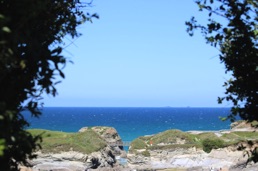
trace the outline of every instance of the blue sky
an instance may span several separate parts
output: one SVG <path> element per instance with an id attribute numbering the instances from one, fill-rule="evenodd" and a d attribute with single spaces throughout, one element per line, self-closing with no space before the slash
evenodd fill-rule
<path id="1" fill-rule="evenodd" d="M 45 97 L 44 102 L 46 106 L 105 107 L 161 107 L 165 106 L 178 107 L 229 107 L 225 104 L 221 105 L 217 104 L 217 96 L 223 96 L 224 90 L 222 86 L 226 78 L 224 65 L 220 63 L 218 55 L 219 51 L 207 44 L 202 36 L 197 31 L 194 37 L 190 37 L 186 31 L 185 21 L 189 20 L 193 15 L 200 19 L 200 21 L 205 21 L 206 17 L 204 13 L 198 12 L 198 8 L 193 1 L 185 0 L 180 1 L 162 0 L 163 1 L 145 0 L 132 1 L 126 0 L 94 0 L 92 7 L 85 10 L 91 13 L 98 13 L 101 19 L 94 19 L 92 23 L 87 23 L 77 28 L 83 35 L 75 40 L 73 44 L 66 48 L 63 54 L 73 61 L 75 64 L 68 64 L 64 70 L 66 77 L 57 87 L 59 95 L 55 97 Z"/>

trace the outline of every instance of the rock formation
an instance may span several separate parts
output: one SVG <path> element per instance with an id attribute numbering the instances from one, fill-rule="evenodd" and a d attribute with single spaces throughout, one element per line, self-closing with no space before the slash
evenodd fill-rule
<path id="1" fill-rule="evenodd" d="M 254 128 L 247 129 L 246 127 L 242 130 L 238 127 L 233 130 L 212 132 L 192 131 L 187 133 L 176 130 L 166 131 L 157 135 L 141 137 L 139 138 L 137 143 L 138 147 L 142 147 L 144 148 L 139 148 L 132 146 L 130 147 L 132 148 L 127 155 L 128 167 L 136 169 L 155 169 L 178 168 L 183 168 L 186 170 L 191 170 L 200 171 L 207 170 L 242 171 L 256 171 L 258 167 L 258 163 L 255 164 L 251 162 L 247 164 L 248 154 L 252 150 L 258 148 L 258 144 L 247 143 L 249 141 L 242 141 L 241 139 L 239 143 L 234 143 L 225 147 L 221 148 L 212 149 L 209 153 L 204 151 L 200 146 L 198 148 L 198 141 L 200 141 L 200 138 L 205 136 L 209 139 L 223 137 L 224 140 L 233 139 L 232 137 L 237 135 L 229 133 L 237 131 L 250 131 L 245 133 L 252 133 L 254 130 Z M 194 135 L 199 134 L 201 136 L 193 138 L 196 144 L 192 143 L 194 142 L 189 139 Z M 256 137 L 250 138 L 257 142 L 258 138 L 256 133 Z M 158 142 L 161 138 L 162 143 Z M 156 141 L 155 148 L 153 143 Z M 148 155 L 146 155 L 146 151 L 148 151 Z M 139 143 L 146 143 L 143 145 Z M 236 137 L 240 139 L 242 137 Z M 166 140 L 164 139 L 166 136 Z"/>
<path id="2" fill-rule="evenodd" d="M 247 152 L 257 147 L 258 149 L 258 144 L 252 145 L 243 142 L 239 135 L 245 135 L 244 132 L 233 134 L 229 134 L 235 131 L 244 131 L 255 132 L 258 130 L 253 128 L 247 129 L 242 122 L 239 126 L 239 124 L 232 125 L 233 129 L 213 132 L 195 131 L 183 132 L 179 130 L 169 130 L 159 134 L 139 138 L 137 142 L 138 148 L 136 148 L 131 144 L 130 149 L 128 154 L 123 150 L 122 141 L 116 130 L 110 127 L 85 127 L 80 129 L 79 132 L 83 132 L 92 130 L 106 142 L 106 146 L 95 152 L 87 154 L 71 149 L 68 151 L 61 151 L 57 153 L 44 153 L 40 151 L 37 152 L 38 158 L 29 161 L 32 167 L 30 168 L 21 167 L 23 171 L 40 171 L 44 170 L 61 171 L 83 171 L 87 170 L 110 171 L 148 170 L 150 171 L 167 169 L 168 168 L 182 168 L 186 171 L 220 170 L 223 171 L 257 171 L 258 164 L 250 163 L 246 166 L 246 162 L 248 158 Z M 200 145 L 203 137 L 210 139 L 222 138 L 224 140 L 228 141 L 236 137 L 241 139 L 241 142 L 232 144 L 222 148 L 217 148 L 213 149 L 209 152 L 205 152 Z M 120 157 L 128 159 L 126 165 L 119 164 Z M 252 136 L 251 140 L 258 140 L 258 137 Z"/>
<path id="3" fill-rule="evenodd" d="M 114 128 L 108 127 L 93 127 L 89 128 L 85 127 L 79 130 L 79 132 L 83 132 L 89 129 L 93 130 L 97 133 L 104 139 L 107 144 L 104 148 L 98 151 L 94 152 L 90 154 L 85 154 L 79 151 L 73 151 L 71 148 L 70 151 L 61 151 L 58 153 L 44 153 L 40 151 L 36 152 L 37 158 L 29 161 L 31 168 L 28 168 L 21 166 L 21 170 L 26 171 L 36 171 L 45 170 L 50 171 L 48 170 L 57 171 L 83 171 L 93 169 L 103 170 L 100 168 L 105 168 L 105 170 L 115 168 L 120 168 L 119 163 L 116 158 L 118 158 L 121 156 L 126 156 L 126 152 L 122 150 L 123 148 L 121 139 L 117 132 Z"/>
<path id="4" fill-rule="evenodd" d="M 114 152 L 118 153 L 119 156 L 121 152 L 121 150 L 123 150 L 122 140 L 118 134 L 118 132 L 113 127 L 109 127 L 97 126 L 98 127 L 94 127 L 88 128 L 89 127 L 84 127 L 79 130 L 79 132 L 83 132 L 87 130 L 87 129 L 91 129 L 93 130 L 101 136 L 113 150 Z M 119 147 L 119 149 L 116 148 Z"/>
<path id="5" fill-rule="evenodd" d="M 200 171 L 204 169 L 208 170 L 211 168 L 222 169 L 229 169 L 233 170 L 237 168 L 245 171 L 244 165 L 247 160 L 247 156 L 243 158 L 244 154 L 243 151 L 239 151 L 234 148 L 229 148 L 217 149 L 213 150 L 209 153 L 204 152 L 203 150 L 197 149 L 193 147 L 188 149 L 181 149 L 179 148 L 175 150 L 158 150 L 150 151 L 150 157 L 145 157 L 141 155 L 128 154 L 128 167 L 138 169 L 150 168 L 154 169 L 177 168 L 189 168 L 187 169 L 195 168 L 199 168 Z M 255 167 L 253 164 L 252 166 L 254 169 Z M 250 168 L 250 166 L 246 168 Z"/>

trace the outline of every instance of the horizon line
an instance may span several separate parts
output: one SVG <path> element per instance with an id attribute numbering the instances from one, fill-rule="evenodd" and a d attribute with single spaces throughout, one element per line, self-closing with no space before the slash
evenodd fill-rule
<path id="1" fill-rule="evenodd" d="M 218 107 L 210 106 L 206 107 L 196 106 L 198 107 L 194 106 L 193 107 L 191 106 L 44 106 L 39 108 L 50 107 L 58 107 L 62 108 L 60 107 L 67 108 L 232 108 L 230 107 Z"/>

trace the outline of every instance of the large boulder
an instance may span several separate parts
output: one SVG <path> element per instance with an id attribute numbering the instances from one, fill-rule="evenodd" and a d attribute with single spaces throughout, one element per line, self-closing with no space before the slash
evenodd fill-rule
<path id="1" fill-rule="evenodd" d="M 118 134 L 117 130 L 115 128 L 111 127 L 100 126 L 97 126 L 93 127 L 85 127 L 81 128 L 78 132 L 84 132 L 88 130 L 89 129 L 93 130 L 94 131 L 99 134 L 102 138 L 106 140 L 106 142 L 111 143 L 120 143 L 120 144 L 122 143 L 122 139 L 121 138 Z"/>
<path id="2" fill-rule="evenodd" d="M 113 150 L 118 153 L 123 151 L 120 150 L 123 150 L 123 143 L 121 138 L 118 133 L 116 129 L 112 127 L 98 126 L 95 127 L 84 127 L 79 130 L 79 132 L 83 132 L 88 130 L 89 129 L 93 130 L 94 131 L 100 135 L 107 143 L 109 146 L 113 147 Z M 120 149 L 117 149 L 118 148 Z"/>

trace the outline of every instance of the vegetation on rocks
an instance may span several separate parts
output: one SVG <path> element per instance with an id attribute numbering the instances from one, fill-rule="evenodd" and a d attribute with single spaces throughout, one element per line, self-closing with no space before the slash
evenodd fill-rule
<path id="1" fill-rule="evenodd" d="M 236 129 L 251 128 L 256 129 L 258 126 L 258 121 L 254 120 L 256 121 L 248 122 L 244 120 L 239 120 L 231 124 L 231 129 Z"/>
<path id="2" fill-rule="evenodd" d="M 212 148 L 213 149 L 223 148 L 225 145 L 224 141 L 218 138 L 214 139 L 206 139 L 202 141 L 203 149 L 204 151 L 208 153 L 211 152 Z"/>
<path id="3" fill-rule="evenodd" d="M 43 141 L 41 144 L 41 151 L 44 153 L 66 151 L 75 151 L 84 153 L 89 154 L 93 152 L 98 151 L 103 148 L 107 145 L 104 139 L 100 137 L 101 136 L 94 131 L 90 129 L 87 129 L 87 130 L 83 132 L 73 133 L 69 133 L 63 132 L 53 131 L 38 129 L 30 129 L 32 130 L 27 130 L 33 135 L 37 135 L 41 134 L 42 136 Z"/>
<path id="4" fill-rule="evenodd" d="M 146 143 L 143 139 L 139 138 L 141 139 L 136 139 L 131 142 L 131 150 L 138 149 L 142 149 L 146 147 L 148 145 Z"/>
<path id="5" fill-rule="evenodd" d="M 141 154 L 146 157 L 150 157 L 150 152 L 147 150 L 146 150 L 141 153 Z"/>
<path id="6" fill-rule="evenodd" d="M 193 147 L 204 150 L 205 152 L 209 152 L 213 149 L 221 148 L 242 143 L 240 142 L 252 141 L 254 142 L 258 140 L 258 132 L 239 131 L 221 132 L 206 132 L 198 133 L 185 132 L 178 130 L 168 130 L 155 135 L 140 137 L 134 140 L 131 144 L 129 151 L 131 153 L 137 153 L 144 150 L 149 151 L 154 150 L 158 150 L 185 149 Z"/>
<path id="7" fill-rule="evenodd" d="M 194 143 L 194 141 L 192 137 L 192 136 L 185 132 L 183 132 L 179 130 L 168 130 L 166 131 L 161 133 L 156 135 L 157 136 L 152 137 L 153 144 L 168 143 L 168 144 L 177 143 Z M 174 136 L 171 136 L 172 135 Z"/>

